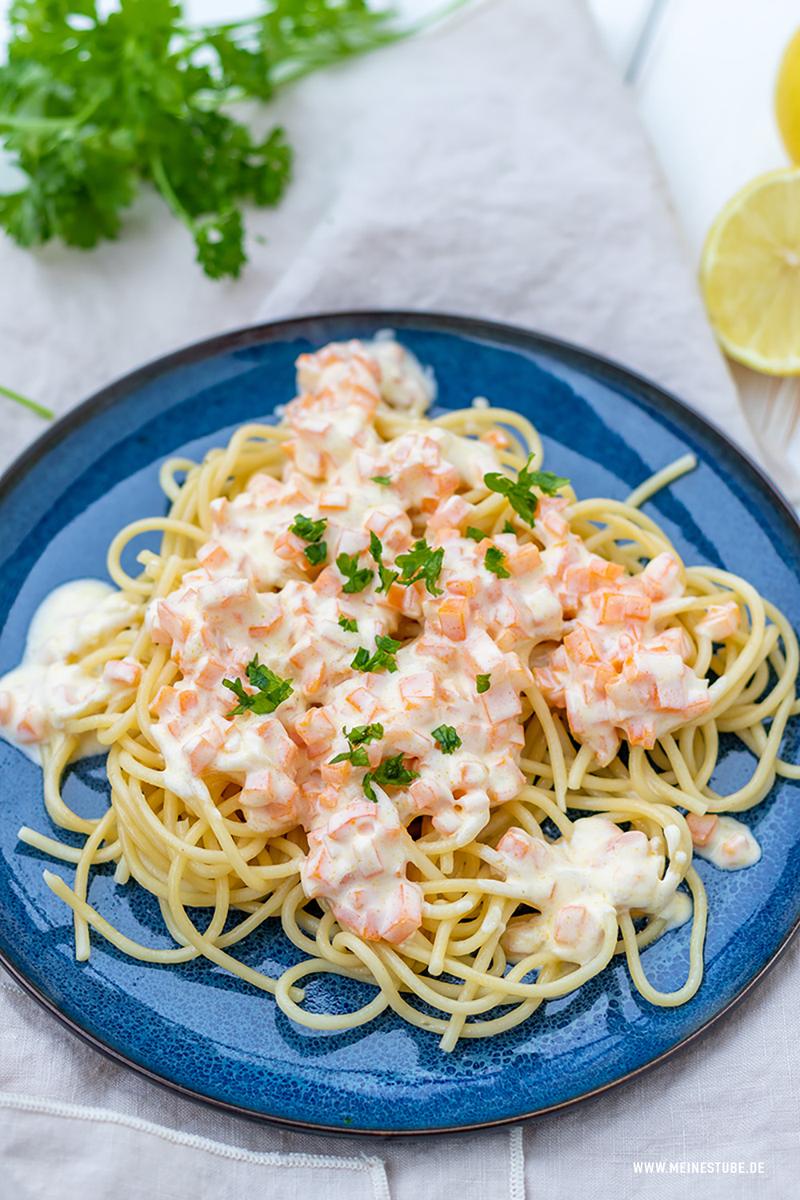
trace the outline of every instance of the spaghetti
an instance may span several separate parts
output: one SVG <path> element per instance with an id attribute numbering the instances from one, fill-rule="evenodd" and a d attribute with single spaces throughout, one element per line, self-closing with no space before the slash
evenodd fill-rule
<path id="1" fill-rule="evenodd" d="M 546 1000 L 573 991 L 624 954 L 635 986 L 653 1005 L 681 1005 L 701 984 L 707 905 L 694 851 L 727 868 L 753 863 L 761 852 L 746 827 L 727 816 L 760 803 L 778 775 L 800 779 L 800 769 L 779 757 L 786 722 L 797 712 L 798 645 L 787 619 L 746 581 L 714 567 L 684 567 L 666 535 L 638 506 L 695 464 L 690 455 L 642 484 L 627 500 L 577 499 L 568 482 L 542 470 L 541 439 L 522 415 L 481 404 L 428 419 L 430 382 L 411 357 L 390 340 L 329 347 L 299 362 L 300 393 L 276 425 L 248 424 L 200 464 L 173 458 L 160 471 L 170 515 L 134 521 L 110 545 L 107 567 L 118 591 L 90 582 L 61 589 L 35 619 L 24 664 L 0 683 L 0 719 L 4 735 L 42 756 L 45 806 L 54 824 L 86 837 L 80 850 L 24 827 L 20 839 L 75 867 L 73 883 L 45 871 L 46 884 L 73 910 L 77 958 L 90 956 L 89 928 L 138 960 L 168 964 L 203 957 L 269 993 L 292 1020 L 317 1029 L 340 1030 L 366 1024 L 386 1009 L 439 1036 L 446 1051 L 463 1038 L 490 1037 L 523 1022 Z M 104 863 L 157 898 L 173 948 L 141 945 L 112 926 L 88 901 L 91 868 Z M 109 809 L 97 820 L 79 817 L 64 802 L 60 781 L 71 759 L 100 748 L 108 751 Z M 671 994 L 654 989 L 642 969 L 641 950 L 692 916 L 687 981 Z M 306 957 L 274 980 L 236 957 L 236 946 L 273 917 Z M 304 981 L 326 971 L 376 986 L 364 1006 L 348 1014 L 311 1012 L 304 1005 Z M 723 733 L 734 734 L 757 761 L 749 782 L 724 796 L 711 785 Z M 137 577 L 123 569 L 122 553 L 141 534 L 160 533 L 160 551 L 140 551 Z"/>

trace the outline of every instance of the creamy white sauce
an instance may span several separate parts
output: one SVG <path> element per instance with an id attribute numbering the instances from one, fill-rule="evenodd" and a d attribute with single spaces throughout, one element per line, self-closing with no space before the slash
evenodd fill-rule
<path id="1" fill-rule="evenodd" d="M 592 816 L 576 820 L 571 836 L 550 843 L 514 827 L 500 840 L 496 852 L 485 853 L 488 862 L 513 886 L 514 894 L 536 907 L 540 914 L 512 919 L 502 942 L 512 960 L 544 950 L 558 959 L 581 964 L 589 961 L 601 948 L 605 923 L 612 918 L 615 924 L 620 913 L 634 911 L 657 916 L 668 910 L 668 920 L 675 922 L 681 911 L 675 900 L 680 875 L 671 867 L 664 874 L 664 857 L 642 831 L 624 831 L 603 816 Z"/>
<path id="2" fill-rule="evenodd" d="M 119 685 L 99 672 L 87 673 L 76 660 L 129 624 L 136 609 L 108 584 L 94 579 L 79 579 L 58 587 L 45 598 L 32 619 L 21 664 L 0 679 L 0 735 L 36 762 L 41 762 L 40 744 L 63 729 L 68 720 L 77 716 L 92 705 L 106 700 Z M 98 752 L 97 741 L 88 734 L 81 741 L 76 758 Z"/>
<path id="3" fill-rule="evenodd" d="M 762 853 L 759 843 L 748 827 L 734 817 L 725 815 L 717 817 L 717 823 L 707 840 L 702 844 L 695 843 L 694 853 L 707 860 L 720 869 L 729 870 L 742 869 L 753 865 L 760 860 Z"/>

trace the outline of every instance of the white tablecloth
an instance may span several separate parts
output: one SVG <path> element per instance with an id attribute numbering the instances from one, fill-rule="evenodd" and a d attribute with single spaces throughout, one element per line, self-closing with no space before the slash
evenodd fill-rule
<path id="1" fill-rule="evenodd" d="M 280 100 L 280 113 L 298 150 L 295 181 L 281 209 L 251 216 L 253 264 L 239 283 L 210 283 L 195 269 L 185 234 L 151 196 L 136 204 L 122 239 L 89 255 L 50 246 L 34 256 L 0 240 L 0 380 L 65 411 L 90 391 L 150 357 L 209 334 L 275 316 L 346 307 L 419 307 L 497 317 L 555 333 L 618 358 L 677 392 L 752 449 L 730 378 L 713 342 L 659 177 L 635 116 L 577 0 L 495 0 L 463 14 L 432 35 L 310 80 Z M 658 1070 L 580 1107 L 515 1130 L 433 1140 L 378 1141 L 307 1136 L 226 1117 L 158 1089 L 107 1061 L 67 1034 L 9 980 L 0 984 L 0 1200 L 72 1194 L 165 1200 L 239 1197 L 255 1189 L 275 1200 L 298 1196 L 489 1200 L 540 1196 L 669 1197 L 789 1196 L 800 1165 L 797 1118 L 800 1069 L 794 948 L 738 1013 Z M 764 1164 L 761 1175 L 635 1173 L 640 1160 L 690 1163 L 746 1160 Z M 36 419 L 6 404 L 0 410 L 2 457 L 10 459 L 40 431 Z"/>

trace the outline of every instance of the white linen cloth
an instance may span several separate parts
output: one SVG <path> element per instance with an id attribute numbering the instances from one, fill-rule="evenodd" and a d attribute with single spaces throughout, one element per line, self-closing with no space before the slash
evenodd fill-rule
<path id="1" fill-rule="evenodd" d="M 686 398 L 749 448 L 754 448 L 728 374 L 712 340 L 654 162 L 629 104 L 578 0 L 496 0 L 463 13 L 435 33 L 309 80 L 282 98 L 276 109 L 298 151 L 295 180 L 280 210 L 251 215 L 249 228 L 270 240 L 251 244 L 252 263 L 239 283 L 211 283 L 195 268 L 185 233 L 150 196 L 136 204 L 121 240 L 89 255 L 52 246 L 32 255 L 0 240 L 0 381 L 65 411 L 96 387 L 158 354 L 222 330 L 272 317 L 333 308 L 409 307 L 457 311 L 499 318 L 555 333 L 620 359 Z M 716 1029 L 654 1072 L 579 1107 L 515 1129 L 431 1140 L 338 1139 L 291 1132 L 225 1116 L 166 1092 L 107 1061 L 65 1032 L 9 979 L 0 984 L 0 1200 L 78 1193 L 86 1200 L 113 1194 L 137 1200 L 216 1200 L 258 1192 L 274 1200 L 312 1194 L 335 1200 L 523 1199 L 547 1196 L 652 1197 L 783 1197 L 790 1194 L 800 1160 L 797 1120 L 800 1074 L 795 945 L 763 986 Z M 635 1173 L 637 1160 L 764 1162 L 762 1175 Z M 3 459 L 9 459 L 41 431 L 36 419 L 6 403 L 0 410 Z"/>

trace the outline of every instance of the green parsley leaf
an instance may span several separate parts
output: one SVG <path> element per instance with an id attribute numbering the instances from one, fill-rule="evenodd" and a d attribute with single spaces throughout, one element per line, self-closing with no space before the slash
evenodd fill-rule
<path id="1" fill-rule="evenodd" d="M 443 724 L 432 730 L 432 736 L 439 746 L 442 753 L 446 755 L 450 755 L 463 744 L 460 737 L 453 726 Z"/>
<path id="2" fill-rule="evenodd" d="M 505 533 L 516 534 L 516 530 L 512 523 L 508 520 L 504 521 L 503 532 Z"/>
<path id="3" fill-rule="evenodd" d="M 340 615 L 338 619 L 338 624 L 343 630 L 354 633 L 358 631 L 358 626 L 356 620 L 343 615 Z"/>
<path id="4" fill-rule="evenodd" d="M 314 520 L 302 514 L 296 514 L 294 521 L 290 527 L 290 531 L 303 540 L 310 543 L 316 543 L 320 541 L 325 531 L 327 524 L 327 518 Z"/>
<path id="5" fill-rule="evenodd" d="M 344 761 L 348 761 L 355 766 L 368 766 L 369 762 L 367 750 L 363 747 L 357 747 L 341 753 L 329 761 L 331 765 L 337 764 Z"/>
<path id="6" fill-rule="evenodd" d="M 10 28 L 7 60 L 0 67 L 0 139 L 23 179 L 0 198 L 0 226 L 23 247 L 56 239 L 85 249 L 120 235 L 125 214 L 144 185 L 152 185 L 193 238 L 197 260 L 209 278 L 237 277 L 246 261 L 243 206 L 273 206 L 280 201 L 291 177 L 292 151 L 280 126 L 259 134 L 242 117 L 241 100 L 268 103 L 278 89 L 307 74 L 406 37 L 420 25 L 398 28 L 388 10 L 371 10 L 368 0 L 270 0 L 255 17 L 203 26 L 190 24 L 177 0 L 119 0 L 113 5 L 92 0 L 19 0 L 5 7 Z"/>
<path id="7" fill-rule="evenodd" d="M 381 739 L 384 735 L 384 729 L 382 723 L 376 722 L 360 726 L 353 727 L 348 733 L 347 728 L 343 728 L 343 733 L 351 746 L 355 746 L 369 743 Z"/>
<path id="8" fill-rule="evenodd" d="M 435 596 L 441 595 L 443 590 L 436 585 L 442 567 L 444 554 L 444 547 L 433 550 L 425 539 L 416 541 L 408 553 L 397 556 L 396 563 L 402 570 L 398 583 L 409 586 L 423 579 L 428 592 Z"/>
<path id="9" fill-rule="evenodd" d="M 531 455 L 515 480 L 505 474 L 495 473 L 484 474 L 484 482 L 488 489 L 505 496 L 511 506 L 527 524 L 533 527 L 539 498 L 531 489 L 535 487 L 547 495 L 555 495 L 558 490 L 569 483 L 569 479 L 546 471 L 530 470 Z"/>
<path id="10" fill-rule="evenodd" d="M 488 538 L 488 534 L 474 526 L 467 526 L 465 533 L 466 537 L 478 542 Z"/>
<path id="11" fill-rule="evenodd" d="M 331 765 L 344 761 L 349 761 L 355 766 L 369 766 L 369 761 L 365 745 L 383 737 L 384 733 L 383 727 L 379 722 L 355 727 L 349 731 L 344 727 L 343 732 L 350 745 L 350 750 L 341 753 L 331 760 Z"/>
<path id="12" fill-rule="evenodd" d="M 398 579 L 399 573 L 384 566 L 382 557 L 383 553 L 383 547 L 381 541 L 373 531 L 371 531 L 369 551 L 373 559 L 378 566 L 380 580 L 380 584 L 376 590 L 379 594 L 388 592 L 393 583 Z"/>
<path id="13" fill-rule="evenodd" d="M 490 688 L 491 674 L 478 674 L 476 677 L 476 689 L 479 694 L 483 694 Z"/>
<path id="14" fill-rule="evenodd" d="M 304 553 L 306 557 L 311 565 L 318 565 L 326 560 L 327 554 L 327 544 L 323 541 L 311 543 L 304 548 Z"/>
<path id="15" fill-rule="evenodd" d="M 499 578 L 509 578 L 511 573 L 505 566 L 505 555 L 499 548 L 492 546 L 487 549 L 484 561 L 484 565 L 488 571 L 495 574 Z"/>
<path id="16" fill-rule="evenodd" d="M 419 776 L 419 772 L 404 767 L 402 752 L 394 756 L 384 759 L 375 770 L 366 773 L 363 780 L 363 790 L 369 800 L 377 803 L 377 797 L 371 784 L 376 783 L 385 788 L 391 786 L 406 786 Z"/>
<path id="17" fill-rule="evenodd" d="M 375 482 L 383 486 L 391 486 L 392 482 L 391 478 L 387 476 L 377 475 L 372 477 L 371 477 L 373 482 Z"/>
<path id="18" fill-rule="evenodd" d="M 374 573 L 370 568 L 358 568 L 358 556 L 341 553 L 336 557 L 336 566 L 346 582 L 344 584 L 342 589 L 344 593 L 351 594 L 359 592 L 365 589 L 373 579 Z"/>
<path id="19" fill-rule="evenodd" d="M 249 711 L 261 715 L 274 712 L 293 692 L 293 683 L 287 679 L 282 679 L 269 668 L 259 663 L 257 654 L 247 666 L 246 673 L 250 684 L 258 690 L 255 694 L 247 693 L 240 679 L 223 679 L 222 684 L 235 694 L 239 702 L 235 708 L 226 715 L 230 717 Z"/>
<path id="20" fill-rule="evenodd" d="M 392 673 L 396 672 L 398 668 L 394 655 L 401 648 L 401 643 L 390 637 L 379 634 L 376 638 L 376 650 L 371 656 L 366 648 L 360 647 L 351 663 L 351 667 L 363 672 L 375 672 L 385 669 Z"/>

